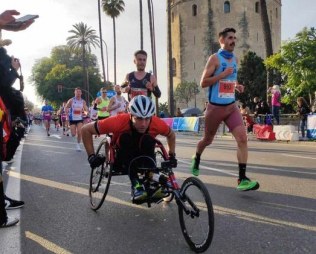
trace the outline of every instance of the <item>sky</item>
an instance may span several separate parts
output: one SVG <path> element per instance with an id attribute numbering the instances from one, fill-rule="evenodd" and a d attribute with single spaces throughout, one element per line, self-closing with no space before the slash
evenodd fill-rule
<path id="1" fill-rule="evenodd" d="M 22 65 L 22 70 L 25 82 L 25 86 L 24 95 L 37 106 L 42 105 L 42 100 L 36 96 L 34 87 L 29 81 L 32 67 L 37 59 L 50 56 L 50 52 L 53 47 L 66 44 L 66 38 L 71 35 L 68 31 L 72 29 L 74 24 L 84 22 L 98 33 L 99 30 L 98 25 L 97 0 L 1 0 L 2 11 L 10 9 L 18 10 L 22 16 L 29 14 L 36 14 L 40 17 L 27 30 L 18 32 L 12 32 L 2 31 L 2 39 L 10 39 L 14 42 L 7 48 L 8 54 L 19 58 Z M 127 73 L 135 70 L 135 66 L 133 62 L 133 53 L 140 47 L 139 34 L 139 11 L 138 0 L 125 0 L 125 10 L 119 17 L 116 22 L 117 34 L 117 82 L 121 83 L 124 79 Z M 282 40 L 294 38 L 296 33 L 300 31 L 304 27 L 316 27 L 316 0 L 282 0 L 282 19 L 281 36 Z M 153 0 L 154 7 L 157 63 L 157 74 L 158 84 L 162 91 L 161 103 L 167 101 L 167 33 L 166 0 Z M 110 80 L 114 81 L 113 64 L 113 39 L 112 20 L 104 14 L 102 15 L 103 37 L 107 45 L 108 51 L 109 72 Z M 148 20 L 147 11 L 147 1 L 143 0 L 144 20 L 144 49 L 150 54 L 150 45 Z M 101 68 L 100 49 L 93 49 L 92 52 L 98 57 L 100 70 Z M 152 70 L 151 57 L 149 54 L 147 65 L 147 71 Z M 15 87 L 20 87 L 16 83 Z"/>

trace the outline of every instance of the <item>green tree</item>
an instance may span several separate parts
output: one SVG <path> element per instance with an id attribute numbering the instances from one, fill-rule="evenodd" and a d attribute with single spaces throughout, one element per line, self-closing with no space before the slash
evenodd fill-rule
<path id="1" fill-rule="evenodd" d="M 27 108 L 30 112 L 33 111 L 34 107 L 34 103 L 33 103 L 30 101 L 29 101 L 27 97 L 24 97 L 24 102 L 25 108 Z"/>
<path id="2" fill-rule="evenodd" d="M 316 89 L 316 59 L 315 55 L 316 49 L 316 32 L 315 28 L 304 28 L 303 30 L 296 34 L 295 38 L 283 44 L 279 53 L 273 55 L 265 60 L 265 65 L 269 68 L 273 68 L 279 70 L 286 78 L 285 88 L 292 92 L 285 94 L 284 102 L 290 103 L 298 97 L 301 96 L 309 96 L 311 99 L 311 95 Z"/>
<path id="3" fill-rule="evenodd" d="M 169 116 L 170 114 L 168 110 L 169 108 L 168 102 L 163 102 L 165 103 L 159 103 L 159 108 L 160 112 L 164 112 L 165 114 L 165 116 Z"/>
<path id="4" fill-rule="evenodd" d="M 82 68 L 80 58 L 80 56 L 74 55 L 68 58 L 70 50 L 67 46 L 56 46 L 51 52 L 51 56 L 37 60 L 36 64 L 33 66 L 31 80 L 34 84 L 37 92 L 43 99 L 47 99 L 59 105 L 63 101 L 67 100 L 74 95 L 73 91 L 75 87 L 81 87 L 83 83 Z M 87 53 L 87 59 L 91 64 L 88 69 L 90 85 L 90 93 L 93 98 L 100 89 L 101 79 L 99 74 L 99 70 L 96 65 L 96 56 Z M 58 84 L 63 84 L 63 89 L 58 94 Z"/>
<path id="5" fill-rule="evenodd" d="M 192 82 L 184 81 L 182 83 L 178 84 L 175 91 L 174 96 L 177 102 L 185 102 L 188 108 L 188 103 L 192 100 L 192 96 L 194 96 L 194 98 L 196 98 L 196 94 L 199 93 L 199 88 L 196 82 Z M 196 105 L 196 99 L 195 101 L 195 107 Z"/>
<path id="6" fill-rule="evenodd" d="M 82 61 L 84 81 L 84 89 L 88 91 L 86 94 L 86 100 L 89 104 L 90 99 L 89 98 L 89 94 L 90 90 L 89 83 L 88 70 L 87 72 L 88 67 L 86 59 L 86 54 L 88 53 L 86 52 L 91 53 L 91 46 L 95 47 L 100 47 L 99 38 L 96 34 L 96 31 L 82 22 L 73 25 L 73 29 L 68 32 L 72 34 L 74 34 L 67 38 L 67 43 L 70 48 L 73 52 L 81 52 L 82 56 Z"/>
<path id="7" fill-rule="evenodd" d="M 245 89 L 244 93 L 236 93 L 236 98 L 250 105 L 253 98 L 257 96 L 265 100 L 266 92 L 266 73 L 264 64 L 263 59 L 256 55 L 256 53 L 250 51 L 245 55 L 241 61 L 240 66 L 238 72 L 238 82 L 244 85 Z"/>
<path id="8" fill-rule="evenodd" d="M 123 0 L 102 0 L 102 4 L 103 10 L 106 14 L 107 15 L 111 17 L 113 22 L 113 26 L 114 46 L 114 84 L 117 84 L 116 73 L 116 25 L 115 20 L 120 14 L 120 13 L 124 11 L 125 4 Z"/>

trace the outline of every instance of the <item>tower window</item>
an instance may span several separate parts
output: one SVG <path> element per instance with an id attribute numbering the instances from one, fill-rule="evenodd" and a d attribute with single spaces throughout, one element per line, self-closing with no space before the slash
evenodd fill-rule
<path id="1" fill-rule="evenodd" d="M 276 8 L 276 20 L 278 17 L 278 8 Z"/>
<path id="2" fill-rule="evenodd" d="M 259 13 L 259 2 L 256 2 L 255 5 L 255 12 L 258 13 Z"/>
<path id="3" fill-rule="evenodd" d="M 173 23 L 174 21 L 174 12 L 172 12 L 171 17 Z"/>
<path id="4" fill-rule="evenodd" d="M 192 16 L 197 16 L 197 5 L 195 4 L 193 5 L 192 6 Z"/>
<path id="5" fill-rule="evenodd" d="M 174 57 L 172 60 L 172 76 L 175 77 L 176 75 L 176 60 Z"/>
<path id="6" fill-rule="evenodd" d="M 229 1 L 225 1 L 224 4 L 224 13 L 230 13 L 230 2 Z"/>

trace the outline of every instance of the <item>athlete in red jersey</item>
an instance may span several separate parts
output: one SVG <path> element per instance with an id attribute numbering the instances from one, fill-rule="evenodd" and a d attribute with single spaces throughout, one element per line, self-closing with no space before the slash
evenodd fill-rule
<path id="1" fill-rule="evenodd" d="M 151 158 L 155 161 L 155 156 L 154 152 L 156 143 L 155 138 L 158 134 L 166 137 L 169 150 L 169 158 L 173 166 L 177 167 L 177 161 L 175 157 L 175 134 L 164 121 L 154 115 L 155 111 L 155 106 L 151 99 L 144 95 L 140 95 L 133 98 L 129 105 L 129 113 L 125 113 L 85 125 L 82 129 L 82 136 L 84 145 L 88 155 L 88 160 L 92 168 L 99 167 L 105 160 L 99 155 L 95 155 L 93 143 L 93 135 L 100 134 L 106 134 L 113 133 L 112 144 L 115 144 L 118 148 L 116 161 L 121 164 L 120 166 L 128 172 L 132 185 L 132 191 L 133 199 L 138 200 L 145 199 L 147 195 L 138 178 L 137 171 L 137 163 L 132 165 L 131 162 L 134 158 L 141 156 L 147 156 Z M 142 165 L 150 162 L 141 161 Z M 152 164 L 147 166 L 151 168 Z"/>

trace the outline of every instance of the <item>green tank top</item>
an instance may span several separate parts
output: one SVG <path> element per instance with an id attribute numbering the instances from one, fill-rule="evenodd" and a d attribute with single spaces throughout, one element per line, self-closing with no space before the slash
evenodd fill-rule
<path id="1" fill-rule="evenodd" d="M 102 99 L 104 98 L 100 97 L 101 101 L 101 103 L 97 105 L 97 108 L 100 109 L 104 107 L 108 107 L 110 101 L 107 97 L 107 99 Z M 108 117 L 110 115 L 109 112 L 106 111 L 102 111 L 98 110 L 98 117 Z"/>

